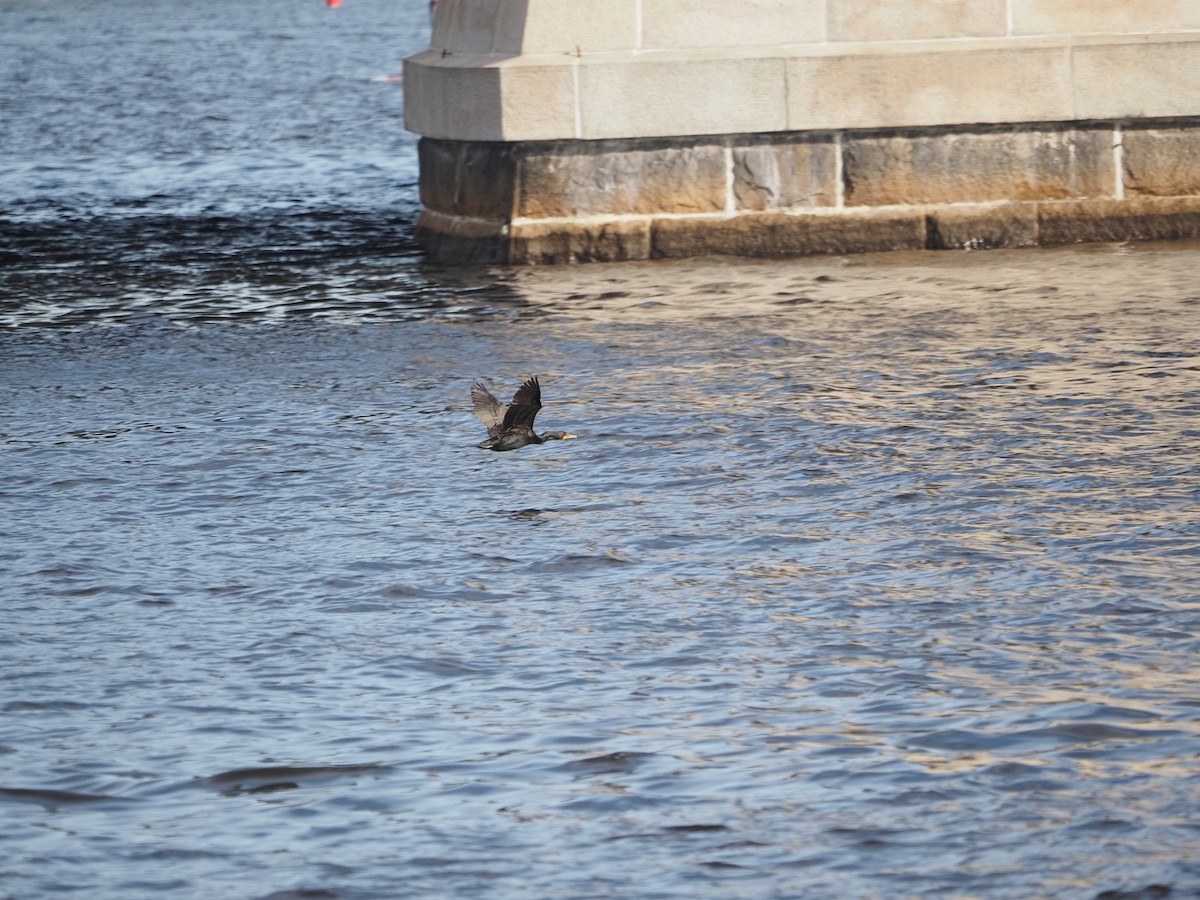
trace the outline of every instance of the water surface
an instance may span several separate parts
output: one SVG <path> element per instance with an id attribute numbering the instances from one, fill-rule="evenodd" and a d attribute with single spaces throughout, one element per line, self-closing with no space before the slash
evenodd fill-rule
<path id="1" fill-rule="evenodd" d="M 340 9 L 281 0 L 205 4 L 8 0 L 0 6 L 0 69 L 26 86 L 0 99 L 0 616 L 0 883 L 5 897 L 1025 897 L 1187 896 L 1198 891 L 1200 303 L 1196 244 L 830 258 L 771 263 L 725 260 L 459 272 L 424 265 L 410 235 L 417 203 L 414 137 L 399 130 L 400 84 L 374 80 L 424 40 L 425 5 L 350 0 Z M 480 377 L 502 394 L 536 371 L 547 401 L 538 423 L 581 438 L 505 454 L 483 452 L 466 391 Z"/>

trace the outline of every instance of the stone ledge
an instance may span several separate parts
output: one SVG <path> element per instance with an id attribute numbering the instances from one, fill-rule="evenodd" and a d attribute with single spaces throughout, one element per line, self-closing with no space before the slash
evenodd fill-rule
<path id="1" fill-rule="evenodd" d="M 717 255 L 775 258 L 899 250 L 994 249 L 1077 243 L 1200 238 L 1200 197 L 1186 197 L 929 206 L 799 214 L 754 211 L 733 216 L 640 217 L 582 220 L 526 221 L 508 225 L 423 212 L 418 223 L 418 237 L 433 261 L 467 265 L 524 265 L 604 262 Z"/>
<path id="2" fill-rule="evenodd" d="M 651 237 L 651 258 L 678 258 L 709 255 L 724 255 L 771 258 L 924 248 L 926 241 L 926 217 L 918 210 L 872 210 L 834 215 L 820 214 L 748 213 L 714 219 L 687 217 L 653 220 Z"/>
<path id="3" fill-rule="evenodd" d="M 512 56 L 424 51 L 405 60 L 405 124 L 423 136 L 457 140 L 511 141 L 724 135 L 732 133 L 969 125 L 973 124 L 1200 115 L 1200 32 L 1152 35 L 973 38 L 873 43 L 825 43 L 649 52 L 546 53 Z"/>
<path id="4" fill-rule="evenodd" d="M 509 227 L 501 222 L 470 219 L 424 209 L 419 215 L 416 226 L 416 237 L 430 260 L 456 265 L 487 265 L 526 262 L 514 257 L 510 251 L 508 235 Z"/>
<path id="5" fill-rule="evenodd" d="M 960 250 L 1014 248 L 1033 246 L 1039 244 L 1038 203 L 1007 203 L 989 206 L 952 206 L 930 209 L 927 213 L 927 233 L 926 248 L 938 250 Z"/>
<path id="6" fill-rule="evenodd" d="M 643 260 L 651 257 L 651 237 L 652 219 L 643 218 L 594 222 L 574 221 L 565 229 L 561 223 L 532 222 L 512 225 L 509 248 L 510 259 L 525 265 Z"/>
<path id="7" fill-rule="evenodd" d="M 1166 240 L 1200 237 L 1200 197 L 1175 197 L 1171 198 L 1137 198 L 1118 200 L 1064 201 L 1038 204 L 1038 227 L 1039 243 L 1048 244 Z"/>

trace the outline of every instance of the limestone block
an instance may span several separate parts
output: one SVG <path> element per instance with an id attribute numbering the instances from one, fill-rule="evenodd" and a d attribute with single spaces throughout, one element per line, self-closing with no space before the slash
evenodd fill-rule
<path id="1" fill-rule="evenodd" d="M 445 51 L 456 54 L 490 54 L 498 44 L 511 44 L 510 49 L 520 44 L 514 44 L 512 35 L 502 35 L 498 34 L 504 8 L 512 4 L 512 0 L 442 0 L 437 7 L 429 47 L 439 53 Z"/>
<path id="2" fill-rule="evenodd" d="M 737 209 L 754 211 L 831 206 L 837 202 L 837 149 L 832 136 L 801 135 L 754 138 L 743 138 L 733 148 L 733 189 Z"/>
<path id="3" fill-rule="evenodd" d="M 568 137 L 575 135 L 575 97 L 572 68 L 569 63 L 538 64 L 475 56 L 445 56 L 432 50 L 405 59 L 405 128 L 427 137 L 463 140 L 541 140 Z"/>
<path id="4" fill-rule="evenodd" d="M 519 265 L 534 264 L 556 264 L 582 262 L 607 262 L 650 258 L 650 219 L 602 222 L 542 223 L 537 222 L 514 224 L 511 229 L 510 253 L 508 262 Z"/>
<path id="5" fill-rule="evenodd" d="M 988 47 L 948 49 L 942 42 L 904 44 L 894 52 L 792 57 L 788 61 L 789 104 L 787 129 L 876 128 L 952 124 L 1071 120 L 1071 73 L 1067 49 L 1053 44 L 1004 46 L 988 41 Z"/>
<path id="6" fill-rule="evenodd" d="M 500 140 L 503 134 L 500 70 L 477 57 L 457 56 L 443 57 L 439 52 L 427 51 L 404 60 L 405 93 L 405 128 L 424 136 L 465 140 Z"/>
<path id="7" fill-rule="evenodd" d="M 846 205 L 916 204 L 1111 196 L 1115 186 L 1111 128 L 1066 130 L 1000 128 L 956 133 L 944 130 L 849 137 L 844 141 L 843 158 Z"/>
<path id="8" fill-rule="evenodd" d="M 649 50 L 771 46 L 822 41 L 826 39 L 823 0 L 734 0 L 644 0 L 642 23 L 642 48 Z"/>
<path id="9" fill-rule="evenodd" d="M 437 5 L 430 43 L 430 49 L 453 54 L 511 56 L 526 54 L 589 52 L 637 49 L 637 0 L 444 0 Z"/>
<path id="10" fill-rule="evenodd" d="M 475 139 L 525 140 L 549 140 L 577 136 L 575 86 L 573 73 L 569 64 L 552 64 L 540 65 L 502 62 L 498 64 L 501 74 L 501 130 L 498 136 L 483 136 Z"/>
<path id="11" fill-rule="evenodd" d="M 917 211 L 871 211 L 836 215 L 821 214 L 797 215 L 770 212 L 741 214 L 733 217 L 660 218 L 653 220 L 651 256 L 655 258 L 677 258 L 706 255 L 730 255 L 754 257 L 782 257 L 924 248 L 926 236 L 924 215 Z"/>
<path id="12" fill-rule="evenodd" d="M 718 212 L 726 208 L 727 176 L 724 144 L 711 142 L 653 140 L 581 142 L 531 145 L 521 158 L 519 216 L 531 218 L 636 214 Z"/>
<path id="13" fill-rule="evenodd" d="M 930 213 L 927 224 L 929 249 L 983 249 L 1023 247 L 1036 245 L 1038 241 L 1037 205 L 1033 203 L 1006 203 L 1006 204 L 960 207 L 938 207 Z"/>
<path id="14" fill-rule="evenodd" d="M 608 62 L 581 64 L 579 70 L 581 137 L 588 139 L 719 134 L 779 131 L 786 129 L 786 103 L 785 62 L 782 58 L 681 54 L 670 59 L 618 58 Z"/>
<path id="15" fill-rule="evenodd" d="M 1013 33 L 1019 35 L 1102 33 L 1117 34 L 1181 31 L 1200 29 L 1200 4 L 1186 0 L 1072 0 L 1011 0 Z"/>
<path id="16" fill-rule="evenodd" d="M 1072 50 L 1075 118 L 1129 118 L 1191 116 L 1200 114 L 1200 36 L 1187 39 L 1159 36 L 1116 43 L 1106 40 L 1093 42 L 1081 41 Z"/>
<path id="17" fill-rule="evenodd" d="M 636 49 L 638 36 L 637 0 L 524 0 L 523 34 L 519 49 L 524 54 L 558 53 L 573 54 Z M 522 6 L 520 2 L 512 2 L 513 7 Z"/>
<path id="18" fill-rule="evenodd" d="M 1159 196 L 1200 195 L 1200 123 L 1193 122 L 1185 125 L 1154 127 L 1132 127 L 1125 129 L 1122 138 L 1123 148 L 1124 186 L 1129 196 Z"/>
<path id="19" fill-rule="evenodd" d="M 829 41 L 878 41 L 959 37 L 1002 37 L 1007 32 L 1007 14 L 1005 0 L 889 0 L 829 0 Z"/>
<path id="20" fill-rule="evenodd" d="M 1144 240 L 1169 240 L 1200 237 L 1200 197 L 1188 198 L 1140 198 L 1115 201 L 1064 201 L 1039 204 L 1039 234 L 1042 244 Z"/>

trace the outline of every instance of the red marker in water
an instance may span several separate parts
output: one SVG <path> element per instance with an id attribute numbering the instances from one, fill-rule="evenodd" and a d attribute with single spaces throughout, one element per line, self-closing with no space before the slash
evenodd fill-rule
<path id="1" fill-rule="evenodd" d="M 336 8 L 341 6 L 342 0 L 326 0 L 328 8 Z"/>

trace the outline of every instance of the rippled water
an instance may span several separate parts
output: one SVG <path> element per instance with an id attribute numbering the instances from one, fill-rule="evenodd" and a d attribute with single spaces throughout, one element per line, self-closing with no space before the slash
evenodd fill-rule
<path id="1" fill-rule="evenodd" d="M 423 39 L 425 5 L 346 0 L 345 7 L 267 0 L 251 5 L 9 0 L 0 5 L 0 68 L 22 59 L 27 93 L 0 95 L 0 454 L 0 896 L 9 897 L 1106 897 L 1188 896 L 1200 889 L 1200 297 L 1197 244 L 751 262 L 722 260 L 457 273 L 423 265 L 410 240 L 416 197 L 412 136 L 397 132 L 401 84 L 374 81 Z M 582 439 L 502 454 L 481 452 L 466 390 L 479 377 L 504 393 L 533 371 L 543 376 L 541 427 L 573 430 Z M 138 113 L 104 131 L 103 100 Z M 323 129 L 348 138 L 332 150 L 299 136 Z"/>

